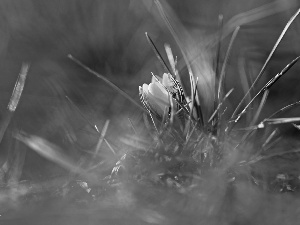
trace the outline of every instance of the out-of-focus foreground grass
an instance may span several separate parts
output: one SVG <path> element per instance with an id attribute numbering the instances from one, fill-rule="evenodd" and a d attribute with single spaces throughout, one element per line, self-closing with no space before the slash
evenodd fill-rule
<path id="1" fill-rule="evenodd" d="M 161 75 L 163 69 L 147 43 L 144 33 L 148 31 L 162 53 L 166 42 L 170 44 L 175 55 L 181 56 L 179 49 L 152 1 L 126 0 L 51 0 L 1 0 L 0 5 L 0 114 L 4 119 L 5 111 L 22 63 L 27 61 L 31 65 L 23 94 L 19 105 L 0 147 L 0 166 L 7 159 L 10 149 L 26 151 L 27 147 L 10 137 L 13 131 L 18 130 L 41 136 L 63 148 L 66 154 L 74 158 L 81 156 L 81 151 L 96 145 L 98 137 L 93 134 L 87 120 L 102 128 L 108 118 L 111 122 L 106 136 L 113 140 L 121 136 L 130 129 L 127 117 L 135 119 L 140 113 L 137 108 L 102 81 L 90 74 L 68 59 L 67 55 L 71 54 L 96 71 L 102 74 L 139 102 L 138 86 L 151 80 L 150 72 Z M 235 105 L 241 98 L 244 90 L 238 74 L 245 73 L 250 80 L 255 78 L 287 21 L 300 5 L 297 1 L 273 0 L 214 0 L 210 1 L 200 0 L 172 0 L 163 2 L 163 6 L 170 7 L 180 23 L 172 25 L 181 33 L 182 40 L 187 40 L 186 47 L 192 49 L 194 44 L 206 43 L 220 28 L 218 21 L 219 14 L 223 14 L 224 18 L 223 24 L 231 26 L 242 25 L 233 49 L 227 69 L 226 89 L 235 88 L 236 94 L 230 97 L 230 104 Z M 261 85 L 277 73 L 289 62 L 300 53 L 300 22 L 299 17 L 285 36 L 261 81 Z M 300 65 L 296 65 L 292 72 L 273 89 L 262 117 L 292 102 L 299 101 L 300 91 L 297 85 Z M 28 150 L 18 179 L 23 180 L 45 181 L 61 174 L 65 175 L 67 171 Z M 261 217 L 263 222 L 271 212 L 284 210 L 277 204 L 281 197 L 276 196 L 270 200 L 268 196 L 261 196 L 252 189 L 240 184 L 239 197 L 236 210 L 242 215 L 249 215 L 249 225 L 256 212 L 255 207 L 262 209 L 271 205 L 274 200 L 276 203 L 273 209 L 267 209 Z M 80 216 L 81 222 L 73 220 L 74 215 L 61 216 L 56 223 L 78 224 L 83 223 L 96 224 L 97 216 L 88 219 L 88 215 Z M 142 220 L 145 224 L 158 223 L 164 224 L 162 217 L 149 209 L 138 212 L 142 215 L 151 214 L 149 221 Z M 260 16 L 251 21 L 251 13 L 245 14 L 246 21 L 250 20 L 248 24 L 243 24 L 244 17 L 239 13 L 257 9 L 263 9 Z M 225 37 L 221 46 L 221 62 L 224 57 L 230 37 Z M 258 199 L 263 198 L 269 203 L 256 202 L 247 197 L 248 193 Z M 125 212 L 119 212 L 121 217 L 128 219 L 128 224 L 134 223 Z M 192 220 L 200 219 L 187 210 L 186 215 Z M 253 210 L 248 214 L 244 210 L 248 208 L 243 204 L 250 204 Z M 283 204 L 289 201 L 289 196 L 282 200 Z M 112 222 L 119 223 L 117 214 Z M 92 212 L 96 214 L 96 208 L 101 206 L 96 205 Z M 72 106 L 65 96 L 72 100 Z M 80 149 L 74 149 L 74 142 Z M 253 15 L 260 15 L 256 10 Z M 74 104 L 81 112 L 74 109 Z M 272 222 L 278 222 L 273 217 Z"/>

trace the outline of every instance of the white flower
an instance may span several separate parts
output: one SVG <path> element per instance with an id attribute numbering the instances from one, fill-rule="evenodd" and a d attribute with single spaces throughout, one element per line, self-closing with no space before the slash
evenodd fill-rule
<path id="1" fill-rule="evenodd" d="M 143 86 L 139 88 L 141 99 L 143 103 L 147 109 L 161 117 L 163 116 L 165 111 L 170 109 L 171 105 L 170 101 L 172 101 L 172 105 L 176 104 L 175 100 L 170 96 L 170 93 L 173 93 L 173 89 L 174 83 L 172 79 L 169 77 L 172 75 L 164 73 L 162 78 L 152 76 L 152 81 L 149 85 L 147 84 L 143 84 Z"/>

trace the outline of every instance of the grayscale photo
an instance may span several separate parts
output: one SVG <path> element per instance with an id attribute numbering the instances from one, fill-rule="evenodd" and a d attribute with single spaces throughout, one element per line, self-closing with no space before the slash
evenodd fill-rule
<path id="1" fill-rule="evenodd" d="M 0 0 L 0 225 L 294 225 L 300 224 L 300 16 L 300 0 L 295 0 Z"/>

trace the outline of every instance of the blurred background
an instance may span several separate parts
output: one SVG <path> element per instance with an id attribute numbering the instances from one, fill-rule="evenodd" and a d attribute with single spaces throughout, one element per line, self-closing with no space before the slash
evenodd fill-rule
<path id="1" fill-rule="evenodd" d="M 67 134 L 73 135 L 81 148 L 88 148 L 96 144 L 98 137 L 86 131 L 91 129 L 87 124 L 87 120 L 101 128 L 107 119 L 111 120 L 108 134 L 115 138 L 130 128 L 127 118 L 134 118 L 141 112 L 135 106 L 101 80 L 84 70 L 66 56 L 70 53 L 88 66 L 106 77 L 126 92 L 139 103 L 138 86 L 151 81 L 151 71 L 160 76 L 164 71 L 145 38 L 145 31 L 149 34 L 165 58 L 164 44 L 169 42 L 180 63 L 182 57 L 180 51 L 153 1 L 123 0 L 88 0 L 84 1 L 76 0 L 67 1 L 55 0 L 51 1 L 41 0 L 2 0 L 0 4 L 0 110 L 3 117 L 23 61 L 31 64 L 22 98 L 10 126 L 10 130 L 17 129 L 33 134 L 38 134 L 52 141 L 74 153 Z M 217 49 L 216 44 L 206 44 L 220 32 L 219 14 L 223 15 L 223 33 L 227 34 L 221 43 L 220 64 L 222 64 L 231 34 L 236 25 L 242 25 L 234 44 L 227 71 L 226 89 L 236 88 L 230 100 L 233 106 L 241 99 L 244 88 L 241 84 L 242 75 L 248 77 L 249 83 L 256 76 L 288 20 L 296 11 L 299 6 L 298 0 L 250 0 L 203 1 L 189 0 L 185 1 L 174 0 L 161 2 L 183 44 L 188 51 L 193 50 L 191 54 L 200 55 L 197 62 L 204 76 L 213 76 Z M 277 73 L 289 62 L 300 54 L 300 21 L 298 17 L 286 34 L 261 81 L 261 85 Z M 264 116 L 283 106 L 298 100 L 300 95 L 298 84 L 299 65 L 296 65 L 276 86 L 272 91 L 266 108 L 262 114 Z M 39 177 L 54 170 L 47 168 L 47 164 L 34 153 L 28 152 L 27 159 L 32 163 L 24 163 L 32 169 L 37 163 L 37 168 L 29 171 L 38 171 Z M 1 153 L 4 160 L 9 149 L 4 141 Z M 203 95 L 210 91 L 205 84 L 199 88 Z M 74 109 L 73 105 L 77 106 L 81 113 Z M 71 98 L 72 105 L 65 97 Z M 183 78 L 187 78 L 183 71 Z"/>
<path id="2" fill-rule="evenodd" d="M 168 42 L 179 61 L 183 58 L 179 48 L 161 16 L 154 2 L 150 0 L 38 0 L 0 0 L 0 119 L 4 117 L 9 100 L 23 62 L 30 63 L 29 73 L 21 100 L 12 120 L 0 149 L 0 162 L 4 163 L 9 154 L 9 148 L 27 149 L 22 143 L 16 144 L 10 133 L 15 129 L 42 136 L 60 146 L 70 155 L 76 157 L 82 153 L 74 148 L 89 149 L 96 145 L 98 138 L 88 124 L 87 120 L 101 128 L 107 120 L 111 121 L 107 136 L 113 140 L 131 128 L 127 118 L 135 120 L 140 113 L 139 109 L 101 80 L 89 73 L 69 59 L 66 55 L 71 54 L 92 69 L 103 75 L 139 102 L 138 86 L 151 81 L 151 72 L 161 76 L 164 70 L 145 38 L 145 31 L 149 34 L 165 58 L 164 44 Z M 298 0 L 178 0 L 166 0 L 161 2 L 185 48 L 197 55 L 202 55 L 197 60 L 200 68 L 214 76 L 217 45 L 214 41 L 222 27 L 224 34 L 228 33 L 221 42 L 220 64 L 222 64 L 232 32 L 236 25 L 241 25 L 227 68 L 226 91 L 235 88 L 235 94 L 229 99 L 232 107 L 237 104 L 245 88 L 241 83 L 241 74 L 245 74 L 249 81 L 254 80 L 284 27 L 292 15 L 296 12 L 300 5 Z M 297 18 L 286 34 L 260 82 L 260 86 L 281 70 L 300 53 L 300 18 Z M 268 115 L 274 111 L 290 103 L 300 100 L 299 77 L 300 66 L 296 65 L 286 76 L 275 85 L 262 116 Z M 30 150 L 23 157 L 24 164 L 23 173 L 19 175 L 20 179 L 41 180 L 64 173 L 62 169 Z M 223 15 L 223 27 L 219 22 L 219 14 Z M 70 97 L 72 104 L 67 100 L 65 96 Z M 80 111 L 74 110 L 74 104 Z"/>
<path id="3" fill-rule="evenodd" d="M 138 86 L 151 81 L 151 71 L 160 76 L 165 72 L 145 39 L 145 31 L 149 34 L 165 59 L 164 43 L 170 44 L 175 56 L 182 61 L 182 56 L 179 48 L 161 16 L 154 2 L 149 0 L 88 0 L 84 1 L 76 0 L 67 1 L 55 0 L 51 1 L 41 0 L 2 0 L 0 4 L 0 114 L 3 118 L 23 61 L 31 64 L 22 98 L 10 126 L 10 130 L 18 129 L 33 134 L 38 134 L 54 142 L 73 153 L 70 137 L 74 137 L 80 148 L 88 149 L 96 144 L 97 138 L 87 123 L 87 120 L 101 128 L 107 119 L 111 120 L 108 133 L 113 139 L 130 128 L 128 118 L 134 118 L 140 113 L 139 109 L 101 80 L 84 70 L 66 56 L 70 53 L 88 66 L 106 77 L 139 102 Z M 171 0 L 162 2 L 164 9 L 181 40 L 184 48 L 195 55 L 201 74 L 205 78 L 214 77 L 214 73 L 217 49 L 217 44 L 208 42 L 215 38 L 222 27 L 224 36 L 220 46 L 220 64 L 222 64 L 232 31 L 238 25 L 242 25 L 234 44 L 227 71 L 226 89 L 235 88 L 235 94 L 231 96 L 230 102 L 234 107 L 241 97 L 245 88 L 241 83 L 242 76 L 248 77 L 249 83 L 256 76 L 288 20 L 296 11 L 300 3 L 296 0 L 229 0 L 221 1 Z M 299 17 L 289 29 L 261 80 L 261 85 L 281 70 L 287 63 L 300 54 L 300 22 Z M 298 82 L 299 65 L 296 65 L 285 78 L 280 81 L 272 91 L 263 116 L 299 99 L 300 93 Z M 31 169 L 29 174 L 35 170 L 42 176 L 53 171 L 51 162 L 49 170 L 46 162 L 34 153 L 28 152 L 25 165 L 32 168 L 36 165 L 38 169 Z M 1 155 L 4 161 L 9 148 L 4 139 Z M 205 83 L 199 89 L 203 95 L 210 95 Z M 223 14 L 223 27 L 219 21 L 219 14 Z M 187 80 L 187 73 L 182 72 L 183 78 Z M 80 113 L 74 109 L 74 105 L 79 109 Z M 65 96 L 71 99 L 71 105 Z"/>

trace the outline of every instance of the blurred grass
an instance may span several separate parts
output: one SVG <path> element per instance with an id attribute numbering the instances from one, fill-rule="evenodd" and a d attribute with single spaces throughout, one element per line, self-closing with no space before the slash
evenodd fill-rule
<path id="1" fill-rule="evenodd" d="M 161 68 L 148 46 L 144 37 L 145 30 L 151 34 L 161 49 L 165 42 L 171 43 L 176 55 L 181 56 L 172 38 L 164 26 L 154 6 L 146 1 L 89 0 L 84 2 L 76 0 L 68 1 L 35 1 L 29 0 L 23 1 L 13 0 L 11 1 L 1 1 L 0 7 L 1 15 L 1 34 L 0 69 L 3 75 L 1 76 L 2 108 L 10 93 L 11 88 L 14 83 L 21 62 L 29 60 L 32 64 L 30 80 L 24 96 L 29 95 L 29 99 L 23 101 L 20 111 L 34 104 L 36 96 L 42 97 L 49 107 L 59 101 L 59 97 L 65 93 L 72 94 L 79 104 L 86 104 L 95 108 L 98 115 L 113 115 L 125 110 L 130 112 L 124 99 L 118 95 L 99 80 L 79 68 L 66 58 L 67 53 L 71 53 L 93 69 L 103 74 L 138 100 L 136 86 L 150 79 L 149 72 L 160 72 Z M 296 1 L 279 1 L 282 6 L 287 3 L 291 7 L 284 11 L 246 25 L 242 27 L 231 57 L 226 87 L 239 89 L 239 80 L 235 79 L 237 72 L 237 58 L 246 57 L 247 66 L 251 69 L 259 68 L 287 20 L 296 8 Z M 221 4 L 217 1 L 206 2 L 190 0 L 185 2 L 173 1 L 168 2 L 174 10 L 182 24 L 196 41 L 201 41 L 201 35 L 211 34 L 217 29 L 218 13 L 224 14 L 224 23 L 237 14 L 273 1 L 226 1 Z M 270 76 L 289 62 L 288 58 L 299 54 L 299 22 L 297 20 L 284 40 L 269 69 Z M 223 46 L 224 50 L 229 40 L 225 40 Z M 297 92 L 289 96 L 296 99 Z M 236 102 L 240 96 L 236 95 Z"/>

